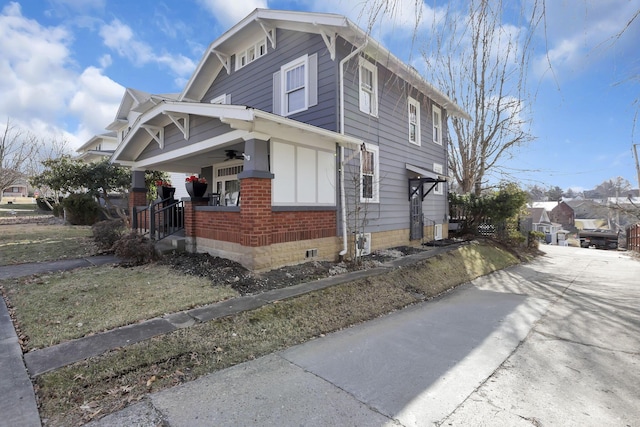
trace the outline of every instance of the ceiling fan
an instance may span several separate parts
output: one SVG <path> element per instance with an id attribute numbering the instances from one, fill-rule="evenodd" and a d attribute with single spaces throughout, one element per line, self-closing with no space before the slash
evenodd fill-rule
<path id="1" fill-rule="evenodd" d="M 225 150 L 225 153 L 226 157 L 225 161 L 232 160 L 244 159 L 244 153 L 240 153 L 239 154 L 237 150 L 228 149 L 230 150 Z"/>

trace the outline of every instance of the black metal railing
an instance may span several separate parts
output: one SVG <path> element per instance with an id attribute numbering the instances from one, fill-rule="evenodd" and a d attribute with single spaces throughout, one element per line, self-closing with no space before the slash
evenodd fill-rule
<path id="1" fill-rule="evenodd" d="M 134 207 L 133 224 L 133 229 L 142 235 L 147 235 L 150 239 L 158 241 L 163 239 L 184 229 L 184 202 L 171 199 L 163 199 L 165 200 L 154 201 L 151 205 L 143 207 Z"/>

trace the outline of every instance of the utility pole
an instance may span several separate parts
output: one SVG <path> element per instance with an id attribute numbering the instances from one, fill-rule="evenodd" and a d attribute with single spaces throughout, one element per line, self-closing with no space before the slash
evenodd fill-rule
<path id="1" fill-rule="evenodd" d="M 638 186 L 640 192 L 640 165 L 638 155 L 638 150 L 637 148 L 639 144 L 633 144 L 633 149 L 634 153 L 636 170 L 637 174 Z"/>

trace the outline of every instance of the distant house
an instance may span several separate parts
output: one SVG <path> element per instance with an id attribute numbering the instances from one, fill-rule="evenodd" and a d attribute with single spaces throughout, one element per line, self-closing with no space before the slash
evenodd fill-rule
<path id="1" fill-rule="evenodd" d="M 75 151 L 78 153 L 77 158 L 85 162 L 90 162 L 102 160 L 102 159 L 111 157 L 117 147 L 118 143 L 117 137 L 115 132 L 111 132 L 98 135 L 93 137 Z"/>
<path id="2" fill-rule="evenodd" d="M 106 128 L 117 133 L 118 146 L 111 160 L 134 170 L 130 202 L 132 206 L 144 205 L 145 191 L 142 172 L 146 169 L 197 174 L 208 181 L 207 197 L 184 200 L 185 233 L 188 249 L 233 259 L 256 271 L 317 259 L 335 259 L 357 249 L 362 255 L 374 249 L 419 244 L 426 239 L 445 239 L 448 231 L 447 174 L 447 117 L 454 116 L 469 119 L 468 114 L 446 96 L 343 15 L 257 9 L 210 44 L 182 93 L 175 95 L 147 95 L 128 88 L 114 122 Z"/>
<path id="3" fill-rule="evenodd" d="M 552 222 L 549 217 L 548 211 L 543 207 L 533 207 L 528 209 L 528 213 L 531 220 L 531 230 L 541 232 L 545 234 L 545 239 L 547 243 L 554 244 L 558 244 L 558 233 L 563 229 L 561 224 Z"/>
<path id="4" fill-rule="evenodd" d="M 29 185 L 25 179 L 21 179 L 16 182 L 12 185 L 2 190 L 2 199 L 7 198 L 9 202 L 11 198 L 22 197 L 29 197 Z"/>
<path id="5" fill-rule="evenodd" d="M 548 214 L 549 219 L 551 222 L 561 224 L 566 229 L 571 229 L 575 227 L 575 222 L 576 216 L 573 208 L 567 203 L 563 201 L 557 202 L 533 202 L 530 207 L 537 208 L 543 208 Z"/>

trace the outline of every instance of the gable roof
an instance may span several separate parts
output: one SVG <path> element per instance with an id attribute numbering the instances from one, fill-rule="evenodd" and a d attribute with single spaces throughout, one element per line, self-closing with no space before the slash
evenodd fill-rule
<path id="1" fill-rule="evenodd" d="M 172 94 L 152 94 L 136 89 L 130 88 L 126 88 L 119 107 L 113 122 L 106 127 L 107 130 L 116 131 L 128 123 L 128 118 L 131 111 L 142 113 L 161 102 L 167 100 L 177 100 L 180 95 L 176 93 Z"/>
<path id="2" fill-rule="evenodd" d="M 338 35 L 356 47 L 363 47 L 363 52 L 417 88 L 447 110 L 449 115 L 472 120 L 462 108 L 440 91 L 423 79 L 417 71 L 399 59 L 343 15 L 325 13 L 255 9 L 252 13 L 238 23 L 209 45 L 197 67 L 178 99 L 188 101 L 200 101 L 215 78 L 224 69 L 230 67 L 230 57 L 243 48 L 247 39 L 266 37 L 273 48 L 277 42 L 270 37 L 270 31 L 278 28 L 317 34 L 321 34 L 333 59 L 335 58 L 335 40 Z"/>

